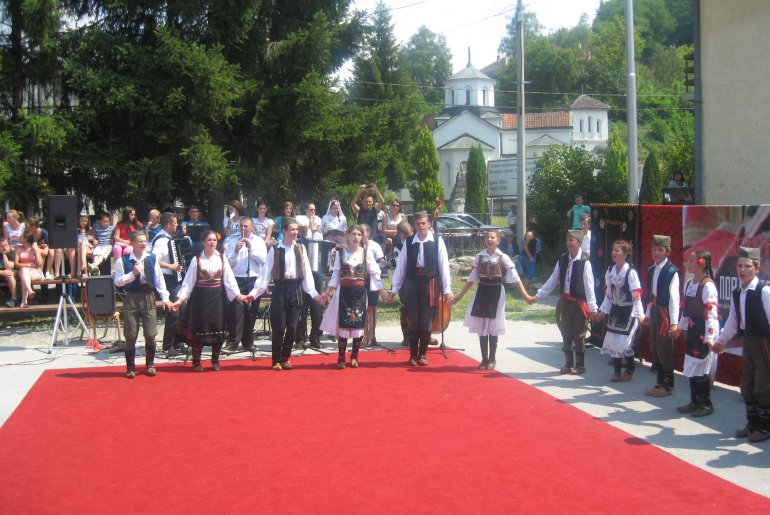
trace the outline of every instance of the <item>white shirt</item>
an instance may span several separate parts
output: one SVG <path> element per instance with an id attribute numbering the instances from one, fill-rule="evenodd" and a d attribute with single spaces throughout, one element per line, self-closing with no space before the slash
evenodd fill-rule
<path id="1" fill-rule="evenodd" d="M 669 286 L 669 301 L 668 310 L 670 323 L 674 324 L 679 318 L 680 312 L 679 275 L 678 273 L 673 276 Z M 657 297 L 657 288 L 658 280 L 661 270 L 667 264 L 668 260 L 666 257 L 660 264 L 655 265 L 652 282 L 651 294 L 653 297 Z M 651 312 L 652 302 L 647 307 L 646 316 L 649 317 Z"/>
<path id="2" fill-rule="evenodd" d="M 264 240 L 253 232 L 248 239 L 250 246 L 244 245 L 236 252 L 236 245 L 242 240 L 227 240 L 225 255 L 236 277 L 258 277 L 259 273 L 267 258 L 267 250 Z"/>
<path id="3" fill-rule="evenodd" d="M 264 239 L 266 236 L 269 228 L 275 225 L 275 221 L 268 217 L 266 217 L 261 223 L 257 217 L 253 217 L 252 219 L 254 227 L 254 234 Z"/>
<path id="4" fill-rule="evenodd" d="M 345 231 L 347 224 L 346 217 L 342 215 L 336 217 L 328 213 L 323 216 L 322 221 L 322 229 L 323 233 L 334 230 Z"/>
<path id="5" fill-rule="evenodd" d="M 198 270 L 198 262 L 199 260 L 201 269 L 211 274 L 218 272 L 224 266 L 222 280 L 228 300 L 232 301 L 240 292 L 237 282 L 230 266 L 226 259 L 222 259 L 221 254 L 215 250 L 211 257 L 207 258 L 203 252 L 197 257 L 192 260 L 181 287 L 177 295 L 178 299 L 185 301 L 189 298 L 197 282 Z"/>
<path id="6" fill-rule="evenodd" d="M 171 264 L 169 255 L 170 251 L 168 242 L 171 238 L 170 234 L 161 228 L 152 243 L 152 253 L 156 255 L 157 262 L 162 262 L 167 264 Z M 173 270 L 167 269 L 162 269 L 162 274 L 171 275 L 177 273 Z"/>
<path id="7" fill-rule="evenodd" d="M 594 289 L 594 278 L 590 261 L 586 260 L 583 270 L 583 283 L 586 296 L 586 301 L 591 312 L 597 311 L 597 306 Z M 554 288 L 559 284 L 560 268 L 558 260 L 553 271 L 547 282 L 540 288 L 536 294 L 537 299 L 549 295 Z M 571 266 L 568 267 L 567 274 L 565 281 L 565 287 L 568 287 L 571 274 Z M 577 257 L 570 256 L 569 265 L 573 263 Z"/>
<path id="8" fill-rule="evenodd" d="M 124 261 L 121 257 L 120 259 L 115 260 L 115 274 L 113 279 L 115 286 L 122 287 L 134 281 L 136 277 L 133 272 L 133 268 L 127 271 L 124 270 Z M 162 270 L 159 264 L 159 261 L 156 255 L 154 270 L 155 285 L 150 285 L 158 292 L 163 302 L 168 302 L 170 297 L 162 275 Z M 129 257 L 129 261 L 139 264 L 140 268 L 142 269 L 139 277 L 142 284 L 148 284 L 144 270 L 144 260 L 151 255 L 149 252 L 144 252 L 139 258 L 132 252 Z"/>
<path id="9" fill-rule="evenodd" d="M 591 230 L 589 229 L 585 235 L 581 245 L 581 250 L 587 254 L 590 258 L 591 240 Z"/>
<path id="10" fill-rule="evenodd" d="M 746 301 L 746 294 L 748 290 L 754 290 L 758 287 L 759 279 L 756 277 L 745 287 L 741 284 L 740 297 L 740 305 L 741 309 L 740 320 L 740 327 L 732 296 L 730 296 L 730 310 L 728 318 L 717 340 L 718 343 L 725 344 L 731 340 L 740 329 L 745 329 L 746 311 L 745 313 Z M 761 298 L 766 317 L 770 322 L 770 286 L 763 286 L 761 292 Z"/>
<path id="11" fill-rule="evenodd" d="M 397 293 L 403 285 L 406 275 L 406 270 L 408 254 L 416 249 L 418 253 L 416 264 L 417 267 L 424 267 L 424 262 L 423 243 L 430 241 L 435 241 L 433 233 L 429 231 L 424 240 L 420 240 L 418 236 L 414 238 L 414 242 L 409 245 L 409 238 L 404 244 L 402 250 L 399 254 L 396 268 L 394 272 L 393 281 L 392 292 Z M 451 280 L 447 250 L 442 238 L 438 237 L 437 241 L 438 251 L 438 263 L 439 273 L 442 281 L 443 293 L 447 294 L 451 292 Z"/>
<path id="12" fill-rule="evenodd" d="M 262 268 L 260 276 L 255 283 L 254 287 L 249 294 L 252 298 L 256 298 L 263 294 L 267 289 L 272 278 L 275 261 L 276 249 L 281 248 L 285 249 L 284 256 L 284 262 L 285 266 L 284 279 L 297 279 L 299 276 L 294 250 L 295 242 L 288 246 L 282 241 L 278 245 L 274 246 L 268 251 L 266 264 Z M 314 298 L 318 296 L 314 284 L 311 266 L 307 257 L 306 248 L 302 253 L 303 261 L 299 266 L 303 266 L 304 274 L 302 285 L 304 291 Z"/>

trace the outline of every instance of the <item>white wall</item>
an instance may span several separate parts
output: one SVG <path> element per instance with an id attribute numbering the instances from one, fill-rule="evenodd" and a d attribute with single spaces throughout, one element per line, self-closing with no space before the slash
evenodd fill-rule
<path id="1" fill-rule="evenodd" d="M 703 163 L 703 203 L 708 204 L 758 204 L 770 202 L 770 169 L 770 37 L 770 4 L 765 0 L 741 0 L 733 3 L 720 0 L 700 0 L 701 56 L 701 69 L 703 104 L 703 139 L 702 143 Z"/>

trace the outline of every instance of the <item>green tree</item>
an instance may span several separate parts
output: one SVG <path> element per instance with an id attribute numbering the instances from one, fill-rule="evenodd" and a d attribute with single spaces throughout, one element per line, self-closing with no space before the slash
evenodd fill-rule
<path id="1" fill-rule="evenodd" d="M 628 155 L 623 128 L 619 124 L 615 124 L 610 133 L 608 148 L 604 156 L 600 171 L 597 175 L 595 197 L 591 202 L 609 203 L 626 202 L 628 198 Z"/>
<path id="2" fill-rule="evenodd" d="M 566 213 L 573 204 L 575 194 L 582 193 L 589 204 L 596 198 L 597 187 L 593 172 L 601 167 L 597 156 L 581 147 L 555 146 L 548 147 L 538 161 L 529 183 L 529 205 L 539 225 L 539 232 L 544 242 L 556 246 L 562 239 L 565 231 L 571 224 L 571 219 L 567 220 Z"/>
<path id="3" fill-rule="evenodd" d="M 488 189 L 488 176 L 485 157 L 479 145 L 473 145 L 470 151 L 467 163 L 466 174 L 466 188 L 465 211 L 473 214 L 484 221 L 489 221 L 489 209 L 487 201 Z"/>
<path id="4" fill-rule="evenodd" d="M 411 159 L 412 173 L 408 188 L 414 203 L 414 211 L 424 210 L 431 212 L 435 207 L 437 199 L 445 199 L 445 193 L 438 176 L 439 168 L 439 162 L 436 147 L 431 133 L 426 125 L 419 132 L 416 142 L 411 153 Z"/>
<path id="5" fill-rule="evenodd" d="M 658 159 L 655 150 L 650 150 L 644 163 L 642 180 L 640 189 L 639 202 L 642 204 L 660 204 L 662 201 L 662 191 L 663 183 Z"/>
<path id="6" fill-rule="evenodd" d="M 409 40 L 406 47 L 403 51 L 403 61 L 408 73 L 412 80 L 419 88 L 424 99 L 427 104 L 426 111 L 433 114 L 441 112 L 444 106 L 444 83 L 451 75 L 451 53 L 448 49 L 445 36 L 432 32 L 426 26 L 421 26 L 418 30 Z"/>

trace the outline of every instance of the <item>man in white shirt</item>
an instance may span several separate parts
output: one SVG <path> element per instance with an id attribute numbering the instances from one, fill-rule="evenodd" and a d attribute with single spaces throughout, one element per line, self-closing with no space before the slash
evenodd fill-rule
<path id="1" fill-rule="evenodd" d="M 127 368 L 126 377 L 130 379 L 135 378 L 135 349 L 139 326 L 141 322 L 145 341 L 146 363 L 146 374 L 151 377 L 157 375 L 154 363 L 157 329 L 155 291 L 159 294 L 165 310 L 172 311 L 168 291 L 156 255 L 147 252 L 147 237 L 144 231 L 136 231 L 131 234 L 132 253 L 115 261 L 115 274 L 113 279 L 115 286 L 124 288 L 126 293 L 123 314 L 125 342 L 126 340 L 125 355 Z"/>
<path id="2" fill-rule="evenodd" d="M 303 290 L 318 302 L 319 295 L 313 283 L 312 271 L 304 246 L 296 242 L 298 228 L 296 220 L 290 217 L 283 217 L 282 222 L 283 241 L 268 251 L 267 261 L 254 287 L 248 295 L 250 302 L 266 292 L 271 279 L 274 284 L 272 293 L 271 312 L 272 340 L 272 368 L 277 371 L 293 369 L 290 360 L 302 299 Z"/>
<path id="3" fill-rule="evenodd" d="M 443 239 L 430 231 L 430 222 L 427 212 L 422 211 L 413 215 L 413 222 L 416 232 L 412 237 L 406 240 L 399 255 L 393 278 L 392 294 L 384 300 L 391 300 L 394 293 L 400 293 L 400 297 L 406 309 L 409 335 L 410 355 L 408 366 L 427 366 L 426 352 L 431 338 L 431 325 L 437 302 L 430 303 L 432 294 L 443 294 L 445 301 L 450 305 L 454 297 L 451 288 L 451 281 L 447 251 Z M 436 287 L 435 281 L 440 281 L 440 288 Z"/>
<path id="4" fill-rule="evenodd" d="M 169 294 L 170 303 L 176 301 L 178 292 L 183 282 L 177 278 L 177 273 L 184 268 L 180 262 L 171 263 L 170 246 L 173 235 L 177 233 L 178 223 L 176 215 L 169 212 L 163 212 L 160 221 L 161 229 L 150 244 L 151 251 L 156 257 L 158 263 L 162 270 L 162 276 Z M 176 336 L 176 325 L 179 319 L 179 311 L 167 310 L 165 318 L 162 350 L 167 353 L 167 357 L 176 356 L 183 352 L 184 347 Z"/>
<path id="5" fill-rule="evenodd" d="M 267 257 L 267 250 L 264 240 L 255 234 L 253 222 L 250 217 L 240 217 L 239 226 L 241 235 L 240 239 L 228 240 L 226 244 L 225 256 L 232 269 L 241 294 L 247 295 L 253 288 Z M 228 354 L 236 352 L 240 341 L 245 351 L 251 351 L 253 346 L 253 330 L 255 321 L 254 312 L 258 306 L 258 301 L 255 305 L 232 302 L 228 306 L 227 322 L 228 332 L 227 343 L 223 353 Z"/>

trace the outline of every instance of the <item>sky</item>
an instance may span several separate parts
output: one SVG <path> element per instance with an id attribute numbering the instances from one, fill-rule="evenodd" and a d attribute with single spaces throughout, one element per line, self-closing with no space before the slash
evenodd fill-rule
<path id="1" fill-rule="evenodd" d="M 471 60 L 474 67 L 480 69 L 496 60 L 499 43 L 507 33 L 506 28 L 515 12 L 517 0 L 383 0 L 390 9 L 396 37 L 403 45 L 423 24 L 432 31 L 444 35 L 452 55 L 453 74 L 459 72 L 468 63 L 468 46 L 471 50 Z M 582 13 L 587 13 L 591 22 L 601 0 L 524 0 L 525 11 L 535 12 L 546 34 L 563 27 L 572 27 L 578 23 Z M 352 7 L 372 12 L 378 0 L 354 0 Z"/>

